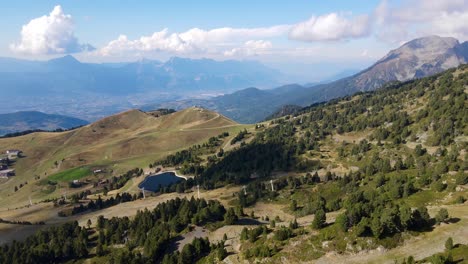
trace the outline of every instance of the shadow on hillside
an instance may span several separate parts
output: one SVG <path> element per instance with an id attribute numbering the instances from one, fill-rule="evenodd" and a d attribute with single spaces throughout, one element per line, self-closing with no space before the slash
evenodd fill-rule
<path id="1" fill-rule="evenodd" d="M 260 225 L 263 223 L 255 219 L 247 218 L 241 218 L 243 219 L 239 219 L 236 223 L 238 225 Z"/>
<path id="2" fill-rule="evenodd" d="M 165 254 L 172 253 L 179 249 L 179 248 L 181 241 L 185 238 L 181 235 L 178 235 L 169 242 L 167 247 L 165 251 Z"/>
<path id="3" fill-rule="evenodd" d="M 462 219 L 455 217 L 451 218 L 446 222 L 452 224 L 457 223 Z"/>

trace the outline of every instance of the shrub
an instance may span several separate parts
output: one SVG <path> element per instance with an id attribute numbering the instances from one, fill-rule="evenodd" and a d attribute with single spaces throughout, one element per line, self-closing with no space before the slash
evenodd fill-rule
<path id="1" fill-rule="evenodd" d="M 293 234 L 291 229 L 283 227 L 278 230 L 276 230 L 274 234 L 274 238 L 279 241 L 283 241 L 288 239 L 293 236 L 291 235 Z"/>
<path id="2" fill-rule="evenodd" d="M 446 208 L 441 208 L 435 217 L 436 223 L 439 224 L 442 222 L 445 222 L 449 220 L 449 216 L 448 212 Z"/>
<path id="3" fill-rule="evenodd" d="M 435 182 L 432 185 L 432 189 L 436 190 L 437 192 L 441 192 L 445 190 L 447 186 L 447 185 L 443 183 L 440 180 Z"/>
<path id="4" fill-rule="evenodd" d="M 452 250 L 453 248 L 453 240 L 450 236 L 446 241 L 445 244 L 445 248 L 448 250 Z"/>
<path id="5" fill-rule="evenodd" d="M 457 174 L 456 179 L 456 184 L 459 185 L 463 185 L 468 184 L 468 174 L 463 173 L 465 172 L 461 172 Z"/>
<path id="6" fill-rule="evenodd" d="M 459 204 L 463 204 L 466 200 L 467 199 L 463 196 L 461 195 L 457 197 L 455 201 L 455 203 Z"/>

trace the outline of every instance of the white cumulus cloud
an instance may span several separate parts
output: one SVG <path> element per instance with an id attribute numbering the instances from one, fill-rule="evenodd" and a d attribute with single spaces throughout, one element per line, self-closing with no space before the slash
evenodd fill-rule
<path id="1" fill-rule="evenodd" d="M 260 40 L 250 40 L 246 42 L 245 42 L 243 46 L 226 51 L 224 53 L 225 56 L 248 56 L 263 55 L 268 53 L 271 49 L 273 46 L 271 42 L 270 41 Z"/>
<path id="2" fill-rule="evenodd" d="M 142 36 L 141 38 L 134 40 L 129 40 L 126 35 L 121 35 L 115 40 L 110 41 L 106 46 L 100 49 L 100 53 L 105 56 L 131 51 L 165 51 L 182 53 L 194 50 L 195 46 L 181 39 L 179 35 L 174 33 L 170 34 L 167 29 L 163 29 L 162 31 L 156 32 L 149 36 Z"/>
<path id="3" fill-rule="evenodd" d="M 335 41 L 339 40 L 364 37 L 370 35 L 371 24 L 368 15 L 363 15 L 349 18 L 344 15 L 336 13 L 325 14 L 327 15 L 316 16 L 312 16 L 309 20 L 301 22 L 293 26 L 289 34 L 289 38 L 295 40 L 314 42 L 312 41 Z"/>
<path id="4" fill-rule="evenodd" d="M 394 4 L 388 0 L 383 0 L 376 9 L 373 16 L 376 23 L 376 34 L 378 38 L 388 42 L 397 43 L 405 42 L 414 38 L 430 35 L 448 36 L 457 38 L 462 41 L 468 40 L 468 5 L 466 0 L 411 0 L 398 4 Z"/>
<path id="5" fill-rule="evenodd" d="M 58 54 L 79 52 L 94 49 L 90 44 L 80 44 L 74 34 L 74 23 L 71 15 L 64 13 L 61 5 L 56 5 L 49 15 L 46 15 L 33 19 L 23 26 L 21 32 L 21 40 L 17 43 L 11 44 L 10 49 L 14 52 L 39 55 L 40 54 Z"/>
<path id="6" fill-rule="evenodd" d="M 251 40 L 262 38 L 271 38 L 283 36 L 288 32 L 290 26 L 286 25 L 279 25 L 277 26 L 262 28 L 231 28 L 227 27 L 208 30 L 193 28 L 184 32 L 177 33 L 169 33 L 168 29 L 156 32 L 149 36 L 143 36 L 138 39 L 130 40 L 124 35 L 120 35 L 118 39 L 110 41 L 107 45 L 100 49 L 99 54 L 104 55 L 121 54 L 130 51 L 141 51 L 145 52 L 158 51 L 173 53 L 189 53 L 195 51 L 209 53 L 220 53 L 226 46 L 237 47 L 248 45 L 251 49 L 255 45 L 265 45 L 264 40 Z M 250 40 L 255 42 L 249 42 Z"/>

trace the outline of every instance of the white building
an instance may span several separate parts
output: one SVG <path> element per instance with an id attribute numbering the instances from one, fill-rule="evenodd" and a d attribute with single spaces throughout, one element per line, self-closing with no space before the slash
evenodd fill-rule
<path id="1" fill-rule="evenodd" d="M 1 170 L 0 173 L 0 178 L 8 179 L 9 177 L 14 176 L 15 176 L 15 170 L 13 169 L 8 169 L 4 170 Z"/>

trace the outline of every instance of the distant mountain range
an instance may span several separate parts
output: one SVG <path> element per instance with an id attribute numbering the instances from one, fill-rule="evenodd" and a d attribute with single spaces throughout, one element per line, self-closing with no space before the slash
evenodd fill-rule
<path id="1" fill-rule="evenodd" d="M 146 111 L 161 108 L 183 109 L 195 105 L 217 111 L 239 122 L 246 123 L 260 122 L 269 116 L 276 116 L 277 111 L 289 111 L 291 107 L 280 109 L 285 105 L 302 107 L 359 92 L 374 90 L 391 81 L 405 81 L 430 75 L 468 62 L 468 42 L 460 43 L 457 39 L 431 36 L 413 40 L 392 51 L 369 68 L 348 77 L 341 78 L 345 72 L 331 78 L 328 83 L 291 84 L 278 87 L 287 77 L 275 70 L 253 61 L 217 61 L 209 59 L 190 59 L 174 57 L 165 62 L 146 60 L 130 63 L 106 63 L 102 64 L 82 63 L 71 56 L 67 56 L 47 61 L 30 61 L 0 57 L 0 112 L 4 113 L 25 110 L 37 110 L 59 113 L 66 115 L 76 116 L 92 121 L 119 111 L 139 107 Z M 225 94 L 209 99 L 208 95 Z M 275 89 L 258 89 L 277 86 Z M 350 70 L 347 74 L 352 74 L 357 71 Z"/>
<path id="2" fill-rule="evenodd" d="M 0 113 L 9 113 L 19 111 L 31 111 L 36 110 L 79 117 L 87 120 L 94 121 L 100 118 L 149 103 L 158 103 L 189 98 L 206 98 L 210 96 L 228 93 L 251 86 L 267 88 L 277 86 L 284 83 L 283 78 L 288 78 L 280 72 L 255 61 L 238 61 L 234 60 L 218 61 L 207 59 L 193 59 L 174 57 L 164 62 L 152 60 L 144 60 L 128 63 L 82 63 L 70 55 L 47 61 L 32 61 L 8 58 L 0 58 Z"/>
<path id="3" fill-rule="evenodd" d="M 460 43 L 457 39 L 434 36 L 430 36 L 413 40 L 408 42 L 397 49 L 391 51 L 384 57 L 368 68 L 354 75 L 325 84 L 303 86 L 295 84 L 283 86 L 269 90 L 261 90 L 253 87 L 207 100 L 187 100 L 146 106 L 142 109 L 148 109 L 157 107 L 174 108 L 185 108 L 192 105 L 199 105 L 219 112 L 239 122 L 246 123 L 252 123 L 262 121 L 267 117 L 275 114 L 283 105 L 307 106 L 311 104 L 353 94 L 360 91 L 370 91 L 380 88 L 386 83 L 393 81 L 405 81 L 430 75 L 441 72 L 445 70 L 468 62 L 468 42 Z"/>
<path id="4" fill-rule="evenodd" d="M 0 114 L 0 136 L 5 134 L 29 130 L 34 130 L 38 129 L 43 130 L 68 129 L 75 127 L 82 126 L 88 124 L 87 121 L 76 118 L 66 116 L 50 114 L 46 114 L 41 112 L 35 111 L 23 111 L 21 112 L 12 113 L 6 114 Z"/>
<path id="5" fill-rule="evenodd" d="M 146 92 L 187 93 L 210 91 L 227 92 L 251 86 L 269 87 L 279 84 L 282 77 L 281 73 L 276 70 L 269 68 L 258 62 L 252 61 L 237 61 L 233 60 L 219 61 L 208 59 L 190 59 L 174 57 L 165 62 L 146 60 L 123 64 L 102 64 L 82 63 L 71 56 L 67 56 L 47 61 L 30 61 L 7 58 L 0 58 L 0 91 L 7 96 L 31 96 L 58 93 L 64 95 L 85 93 L 124 95 Z"/>

